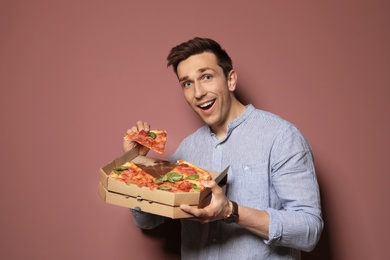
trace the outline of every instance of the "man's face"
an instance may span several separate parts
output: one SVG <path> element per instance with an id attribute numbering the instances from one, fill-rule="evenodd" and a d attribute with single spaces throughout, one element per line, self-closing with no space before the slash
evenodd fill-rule
<path id="1" fill-rule="evenodd" d="M 235 72 L 231 70 L 227 80 L 222 69 L 219 65 L 218 67 L 216 56 L 212 53 L 208 52 L 204 52 L 204 53 L 191 56 L 178 64 L 177 71 L 178 78 L 183 91 L 184 96 L 187 102 L 202 119 L 207 124 L 216 129 L 219 127 L 226 127 L 230 119 L 229 115 L 232 102 L 232 93 L 235 88 L 235 80 L 232 85 L 230 78 L 233 73 L 235 77 Z"/>

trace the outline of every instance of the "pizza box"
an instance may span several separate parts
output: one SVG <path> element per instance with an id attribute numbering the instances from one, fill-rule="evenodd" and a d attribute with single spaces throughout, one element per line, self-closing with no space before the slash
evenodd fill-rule
<path id="1" fill-rule="evenodd" d="M 131 196 L 109 191 L 104 187 L 102 183 L 99 183 L 99 196 L 107 203 L 128 208 L 137 209 L 141 211 L 150 213 L 174 219 L 191 218 L 193 216 L 181 210 L 179 206 L 170 206 L 165 204 L 159 203 L 153 201 L 136 198 Z M 211 193 L 209 193 L 205 199 L 201 201 L 198 205 L 192 205 L 192 207 L 201 208 L 205 207 L 210 203 L 211 197 Z M 220 185 L 223 189 L 225 191 L 226 184 L 224 185 Z"/>
<path id="2" fill-rule="evenodd" d="M 172 218 L 187 218 L 192 216 L 179 209 L 181 204 L 185 204 L 200 208 L 209 204 L 211 197 L 210 189 L 206 189 L 201 192 L 171 192 L 159 190 L 151 190 L 146 187 L 139 187 L 136 185 L 127 185 L 126 183 L 112 179 L 108 177 L 113 169 L 120 166 L 129 161 L 132 161 L 149 173 L 157 177 L 165 173 L 174 168 L 176 164 L 171 162 L 138 155 L 138 150 L 136 147 L 112 161 L 100 169 L 100 183 L 98 188 L 100 197 L 107 203 L 125 207 L 141 209 L 142 211 Z M 214 180 L 222 187 L 226 186 L 227 180 L 227 176 L 228 166 L 224 171 L 220 172 L 208 170 Z"/>

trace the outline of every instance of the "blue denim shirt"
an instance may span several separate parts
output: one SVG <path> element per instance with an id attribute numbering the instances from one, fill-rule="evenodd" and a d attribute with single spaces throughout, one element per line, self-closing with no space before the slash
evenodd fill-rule
<path id="1" fill-rule="evenodd" d="M 226 137 L 222 140 L 218 140 L 207 125 L 202 127 L 182 141 L 170 160 L 184 159 L 203 168 L 217 171 L 221 171 L 230 166 L 228 174 L 227 197 L 240 205 L 266 211 L 270 214 L 269 239 L 264 239 L 235 224 L 229 224 L 219 221 L 203 224 L 185 219 L 181 220 L 182 226 L 182 259 L 300 259 L 300 250 L 309 251 L 313 249 L 318 241 L 323 227 L 321 215 L 319 187 L 317 181 L 310 146 L 297 128 L 290 123 L 271 113 L 256 109 L 252 105 L 248 105 L 244 113 L 238 118 L 229 124 Z M 164 221 L 155 216 L 146 217 L 142 213 L 133 211 L 135 222 L 141 227 L 150 228 Z"/>

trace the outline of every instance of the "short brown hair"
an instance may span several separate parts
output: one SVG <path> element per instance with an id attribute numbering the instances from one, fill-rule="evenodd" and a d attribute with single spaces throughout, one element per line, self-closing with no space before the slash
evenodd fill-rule
<path id="1" fill-rule="evenodd" d="M 225 50 L 221 48 L 220 44 L 213 40 L 208 38 L 196 37 L 186 42 L 184 42 L 171 49 L 171 50 L 167 58 L 167 67 L 172 66 L 175 73 L 177 76 L 177 68 L 179 63 L 193 55 L 200 54 L 204 52 L 210 52 L 216 55 L 217 60 L 218 64 L 223 70 L 226 78 L 233 68 L 231 59 Z"/>

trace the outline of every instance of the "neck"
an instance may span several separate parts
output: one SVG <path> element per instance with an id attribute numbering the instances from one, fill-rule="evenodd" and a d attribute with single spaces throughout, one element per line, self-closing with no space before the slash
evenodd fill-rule
<path id="1" fill-rule="evenodd" d="M 216 126 L 211 126 L 212 130 L 219 140 L 221 140 L 226 137 L 227 132 L 227 128 L 230 123 L 236 119 L 246 110 L 246 106 L 244 105 L 235 98 L 234 98 L 230 107 L 229 114 L 228 118 L 226 120 L 223 124 Z"/>

